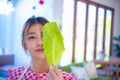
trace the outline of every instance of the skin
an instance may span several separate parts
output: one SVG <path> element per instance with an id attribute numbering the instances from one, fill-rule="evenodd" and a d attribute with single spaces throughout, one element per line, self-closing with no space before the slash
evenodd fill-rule
<path id="1" fill-rule="evenodd" d="M 42 31 L 43 25 L 37 23 L 33 25 L 28 29 L 28 32 L 26 36 L 25 43 L 26 43 L 26 47 L 27 51 L 29 51 L 30 54 L 32 59 L 31 64 L 31 70 L 36 72 L 38 73 L 49 72 L 48 75 L 49 80 L 62 80 L 61 74 L 59 72 L 57 67 L 56 66 L 52 66 L 52 68 L 48 68 L 50 67 L 49 62 L 48 64 L 45 54 L 44 56 L 44 51 L 42 45 Z"/>

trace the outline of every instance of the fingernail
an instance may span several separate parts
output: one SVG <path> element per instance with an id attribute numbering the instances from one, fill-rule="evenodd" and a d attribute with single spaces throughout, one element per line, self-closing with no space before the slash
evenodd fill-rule
<path id="1" fill-rule="evenodd" d="M 54 66 L 52 65 L 51 64 L 49 69 L 53 69 Z"/>

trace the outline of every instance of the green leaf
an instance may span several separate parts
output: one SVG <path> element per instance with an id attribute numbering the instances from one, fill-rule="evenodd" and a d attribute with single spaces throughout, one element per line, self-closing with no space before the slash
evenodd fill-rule
<path id="1" fill-rule="evenodd" d="M 43 34 L 43 44 L 44 52 L 47 58 L 47 60 L 49 63 L 50 64 L 56 64 L 54 65 L 58 64 L 59 60 L 60 60 L 65 49 L 64 46 L 63 37 L 58 27 L 56 22 L 50 22 L 46 24 L 45 25 L 42 30 Z"/>

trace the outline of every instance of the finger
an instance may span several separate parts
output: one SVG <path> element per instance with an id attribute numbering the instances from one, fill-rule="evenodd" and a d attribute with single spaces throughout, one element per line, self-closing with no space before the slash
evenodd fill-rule
<path id="1" fill-rule="evenodd" d="M 52 67 L 49 71 L 50 76 L 53 76 L 51 77 L 56 76 L 56 74 L 54 70 L 53 69 Z"/>
<path id="2" fill-rule="evenodd" d="M 57 65 L 56 67 L 55 64 L 53 69 L 56 74 L 56 75 L 60 75 L 60 73 L 57 67 Z"/>
<path id="3" fill-rule="evenodd" d="M 57 66 L 55 65 L 54 64 L 54 68 L 58 70 Z"/>
<path id="4" fill-rule="evenodd" d="M 62 77 L 57 67 L 58 66 L 53 65 L 55 66 L 52 65 L 49 69 L 49 74 L 52 80 L 59 80 L 57 79 L 62 80 Z"/>
<path id="5" fill-rule="evenodd" d="M 57 67 L 55 65 L 51 65 L 49 69 L 54 71 L 54 73 L 56 73 L 57 76 L 58 71 Z"/>
<path id="6" fill-rule="evenodd" d="M 52 69 L 53 69 L 53 65 L 50 65 L 49 70 Z"/>
<path id="7" fill-rule="evenodd" d="M 54 70 L 56 74 L 59 79 L 59 80 L 63 80 L 62 77 L 62 75 L 59 71 L 58 67 L 55 65 L 54 66 Z"/>

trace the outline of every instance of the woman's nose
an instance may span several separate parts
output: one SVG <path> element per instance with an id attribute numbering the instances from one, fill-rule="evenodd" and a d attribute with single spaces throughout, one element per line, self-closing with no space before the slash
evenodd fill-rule
<path id="1" fill-rule="evenodd" d="M 42 48 L 43 44 L 41 39 L 38 39 L 36 44 L 38 45 L 36 46 L 41 46 Z"/>

